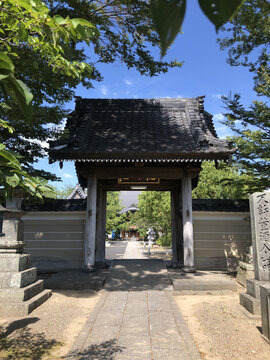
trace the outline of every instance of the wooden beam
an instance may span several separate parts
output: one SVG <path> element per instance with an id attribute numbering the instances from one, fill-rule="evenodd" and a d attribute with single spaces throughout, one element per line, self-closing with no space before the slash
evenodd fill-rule
<path id="1" fill-rule="evenodd" d="M 169 191 L 179 186 L 179 180 L 161 180 L 160 184 L 144 184 L 141 186 L 147 186 L 147 191 L 154 191 L 152 190 L 161 191 Z M 131 186 L 134 186 L 131 184 L 118 184 L 118 183 L 117 179 L 112 179 L 110 180 L 105 179 L 101 180 L 98 180 L 107 191 L 120 191 L 124 190 L 131 191 Z"/>
<path id="2" fill-rule="evenodd" d="M 117 179 L 123 177 L 139 177 L 143 178 L 148 177 L 153 177 L 163 179 L 181 179 L 187 176 L 187 172 L 191 177 L 196 177 L 201 170 L 201 167 L 192 168 L 188 168 L 182 167 L 184 168 L 174 167 L 97 167 L 92 171 L 94 171 L 98 179 Z"/>

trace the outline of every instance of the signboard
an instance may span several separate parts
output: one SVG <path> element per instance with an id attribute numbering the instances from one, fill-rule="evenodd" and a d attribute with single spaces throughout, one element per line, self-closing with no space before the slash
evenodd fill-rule
<path id="1" fill-rule="evenodd" d="M 118 183 L 121 184 L 158 184 L 160 183 L 160 179 L 158 178 L 118 178 Z"/>

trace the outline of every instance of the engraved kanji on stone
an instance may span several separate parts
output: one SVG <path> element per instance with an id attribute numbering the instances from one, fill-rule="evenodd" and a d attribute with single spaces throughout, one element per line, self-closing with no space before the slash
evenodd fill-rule
<path id="1" fill-rule="evenodd" d="M 269 227 L 269 221 L 266 216 L 262 217 L 261 217 L 259 222 L 260 226 L 260 231 L 265 231 L 263 230 L 267 231 Z"/>
<path id="2" fill-rule="evenodd" d="M 262 248 L 259 252 L 260 254 L 261 264 L 261 268 L 264 272 L 265 271 L 270 269 L 270 247 L 265 244 L 264 244 Z"/>
<path id="3" fill-rule="evenodd" d="M 260 216 L 265 214 L 269 212 L 269 208 L 268 203 L 266 200 L 265 202 L 259 205 L 258 206 L 258 213 Z"/>

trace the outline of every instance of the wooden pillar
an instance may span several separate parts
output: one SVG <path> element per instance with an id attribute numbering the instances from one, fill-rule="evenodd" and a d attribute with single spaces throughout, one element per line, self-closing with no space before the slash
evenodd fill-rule
<path id="1" fill-rule="evenodd" d="M 182 198 L 181 190 L 181 186 L 171 191 L 171 210 L 172 232 L 172 248 L 173 256 L 172 263 L 173 267 L 183 267 L 183 227 L 182 223 L 181 204 L 181 196 Z"/>
<path id="2" fill-rule="evenodd" d="M 95 175 L 89 175 L 87 185 L 87 208 L 86 212 L 85 233 L 85 240 L 84 257 L 85 261 L 84 263 L 84 267 L 86 271 L 90 271 L 93 269 L 95 262 L 95 251 L 96 231 L 96 227 L 97 193 L 97 180 Z"/>
<path id="3" fill-rule="evenodd" d="M 182 179 L 182 204 L 183 226 L 183 233 L 184 255 L 184 266 L 183 271 L 191 273 L 196 271 L 194 264 L 194 248 L 193 233 L 192 210 L 192 187 L 191 178 L 192 177 L 188 176 Z"/>
<path id="4" fill-rule="evenodd" d="M 97 267 L 105 267 L 106 263 L 105 262 L 105 252 L 106 230 L 106 192 L 102 186 L 98 184 L 97 201 L 97 213 L 96 236 L 96 246 L 95 263 Z"/>

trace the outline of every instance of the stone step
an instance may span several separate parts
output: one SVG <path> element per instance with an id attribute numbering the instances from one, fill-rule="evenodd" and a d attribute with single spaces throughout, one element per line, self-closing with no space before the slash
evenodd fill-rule
<path id="1" fill-rule="evenodd" d="M 254 315 L 260 315 L 261 311 L 260 300 L 259 300 L 252 296 L 246 293 L 241 293 L 240 295 L 239 293 L 240 304 L 251 313 Z"/>
<path id="2" fill-rule="evenodd" d="M 1 288 L 0 291 L 0 302 L 17 301 L 26 301 L 30 299 L 38 294 L 43 291 L 43 280 L 39 280 L 25 287 L 21 288 Z"/>
<path id="3" fill-rule="evenodd" d="M 0 272 L 15 272 L 22 271 L 30 267 L 30 255 L 28 254 L 8 253 L 3 253 L 1 254 L 0 255 Z"/>
<path id="4" fill-rule="evenodd" d="M 254 297 L 259 300 L 260 298 L 260 285 L 265 285 L 269 282 L 267 281 L 262 281 L 255 279 L 247 279 L 246 284 L 246 289 L 248 294 Z"/>
<path id="5" fill-rule="evenodd" d="M 27 315 L 33 311 L 36 308 L 42 304 L 51 296 L 52 292 L 51 290 L 43 290 L 43 291 L 29 300 L 23 302 L 23 301 L 4 303 L 0 303 L 0 310 L 1 316 L 5 317 L 12 316 L 23 316 Z"/>
<path id="6" fill-rule="evenodd" d="M 233 281 L 224 279 L 225 280 L 220 281 L 216 281 L 210 280 L 206 281 L 189 279 L 188 280 L 180 279 L 178 280 L 172 280 L 173 282 L 173 286 L 175 291 L 201 291 L 222 290 L 226 290 L 237 291 L 237 286 Z"/>
<path id="7" fill-rule="evenodd" d="M 24 287 L 36 281 L 36 276 L 37 272 L 36 268 L 33 267 L 19 272 L 0 272 L 0 288 L 19 288 Z"/>

